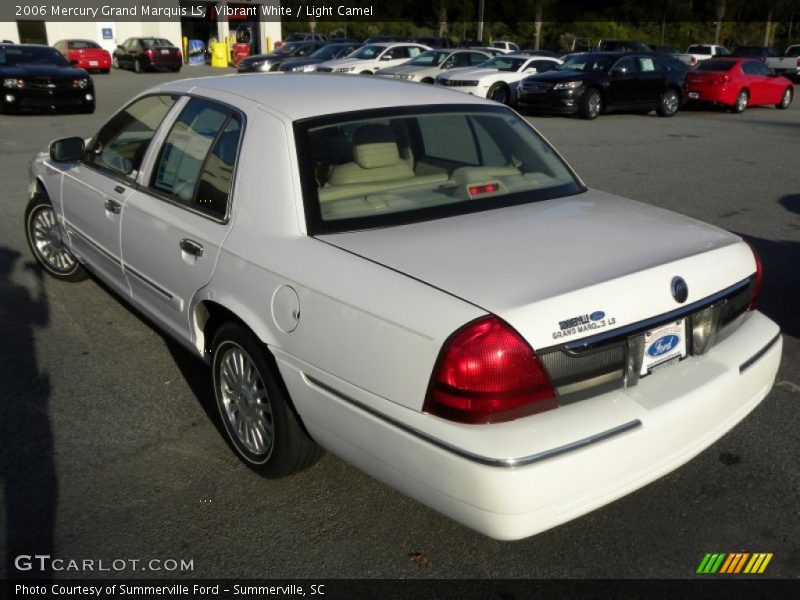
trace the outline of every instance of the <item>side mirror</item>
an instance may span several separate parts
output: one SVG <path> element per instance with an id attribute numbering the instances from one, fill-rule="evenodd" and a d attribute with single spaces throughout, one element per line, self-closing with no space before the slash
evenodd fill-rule
<path id="1" fill-rule="evenodd" d="M 85 149 L 85 143 L 83 139 L 79 137 L 70 137 L 57 140 L 51 143 L 49 151 L 51 160 L 58 162 L 74 162 L 80 160 L 84 153 Z"/>
<path id="2" fill-rule="evenodd" d="M 381 61 L 385 61 L 392 60 L 392 56 L 388 54 L 385 54 L 381 56 L 379 60 Z"/>
<path id="3" fill-rule="evenodd" d="M 71 65 L 74 66 L 78 65 L 79 63 L 80 62 L 76 59 L 71 59 L 70 62 Z"/>
<path id="4" fill-rule="evenodd" d="M 533 74 L 537 73 L 538 71 L 536 67 L 529 67 L 525 69 L 525 73 L 526 72 Z"/>
<path id="5" fill-rule="evenodd" d="M 610 75 L 613 77 L 619 77 L 625 74 L 625 70 L 621 68 L 615 68 L 611 70 Z"/>
<path id="6" fill-rule="evenodd" d="M 125 51 L 125 48 L 121 45 L 117 45 L 116 47 L 118 50 Z"/>

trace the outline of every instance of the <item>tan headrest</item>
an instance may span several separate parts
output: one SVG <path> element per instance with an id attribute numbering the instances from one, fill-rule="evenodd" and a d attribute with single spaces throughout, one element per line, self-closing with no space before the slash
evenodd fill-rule
<path id="1" fill-rule="evenodd" d="M 367 169 L 392 166 L 401 161 L 397 143 L 393 132 L 389 126 L 378 124 L 370 124 L 361 127 L 355 131 L 353 139 L 353 159 L 361 167 Z"/>

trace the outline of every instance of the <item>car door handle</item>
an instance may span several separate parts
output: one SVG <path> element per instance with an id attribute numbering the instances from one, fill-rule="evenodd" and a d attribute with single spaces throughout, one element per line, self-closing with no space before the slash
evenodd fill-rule
<path id="1" fill-rule="evenodd" d="M 118 185 L 114 187 L 114 191 L 118 193 L 124 193 L 126 190 L 126 188 L 120 185 Z"/>
<path id="2" fill-rule="evenodd" d="M 115 214 L 119 214 L 121 211 L 121 205 L 116 201 L 109 199 L 105 199 L 105 210 L 111 213 Z"/>
<path id="3" fill-rule="evenodd" d="M 182 239 L 179 243 L 180 249 L 188 254 L 195 256 L 199 258 L 203 255 L 203 246 L 189 239 Z"/>

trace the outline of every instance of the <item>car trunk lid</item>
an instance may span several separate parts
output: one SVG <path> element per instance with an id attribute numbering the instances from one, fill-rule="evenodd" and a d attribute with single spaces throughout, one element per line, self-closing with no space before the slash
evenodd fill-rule
<path id="1" fill-rule="evenodd" d="M 670 291 L 673 277 L 682 277 L 688 285 L 687 306 L 747 278 L 756 269 L 749 249 L 736 235 L 671 212 L 594 190 L 575 196 L 396 227 L 318 236 L 324 241 L 405 274 L 461 298 L 508 321 L 537 349 L 584 338 L 673 311 L 681 306 Z"/>

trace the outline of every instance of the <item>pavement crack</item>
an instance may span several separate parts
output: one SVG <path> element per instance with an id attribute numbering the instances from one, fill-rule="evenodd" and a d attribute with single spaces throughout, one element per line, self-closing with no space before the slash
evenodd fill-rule
<path id="1" fill-rule="evenodd" d="M 780 380 L 775 383 L 774 387 L 779 388 L 785 389 L 791 392 L 796 394 L 800 394 L 800 385 L 790 381 L 784 380 Z"/>

